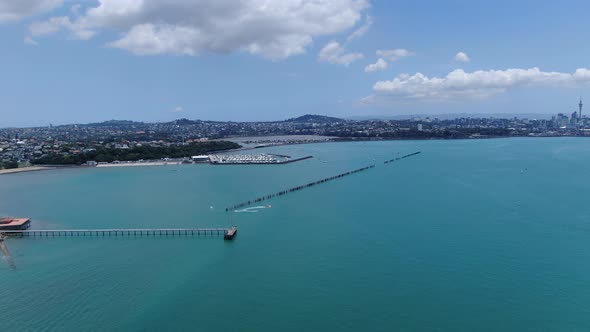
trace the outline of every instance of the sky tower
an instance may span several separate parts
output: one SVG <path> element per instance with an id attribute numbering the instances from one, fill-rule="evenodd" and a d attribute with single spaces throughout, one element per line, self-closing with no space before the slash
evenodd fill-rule
<path id="1" fill-rule="evenodd" d="M 582 116 L 582 110 L 583 106 L 582 99 L 580 96 L 579 107 L 579 117 L 581 120 Z"/>

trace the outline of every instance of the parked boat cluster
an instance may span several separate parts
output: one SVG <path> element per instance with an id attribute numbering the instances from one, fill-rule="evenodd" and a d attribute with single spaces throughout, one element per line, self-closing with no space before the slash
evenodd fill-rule
<path id="1" fill-rule="evenodd" d="M 281 156 L 266 154 L 244 155 L 226 155 L 221 154 L 217 155 L 209 155 L 210 163 L 215 164 L 263 164 L 282 163 L 288 160 L 290 158 Z"/>
<path id="2" fill-rule="evenodd" d="M 297 191 L 317 185 L 333 180 L 340 178 L 370 169 L 375 167 L 375 165 L 371 165 L 361 168 L 357 169 L 340 174 L 302 185 L 285 190 L 272 194 L 257 198 L 257 199 L 237 204 L 231 207 L 227 207 L 224 211 L 229 211 L 239 209 L 249 205 L 271 199 L 275 197 L 281 196 Z"/>

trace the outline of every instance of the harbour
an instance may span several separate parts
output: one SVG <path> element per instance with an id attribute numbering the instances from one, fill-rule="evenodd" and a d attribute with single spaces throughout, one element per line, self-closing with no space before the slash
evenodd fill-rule
<path id="1" fill-rule="evenodd" d="M 293 158 L 287 155 L 268 154 L 246 155 L 228 155 L 220 154 L 218 155 L 212 155 L 208 156 L 210 164 L 215 165 L 270 165 L 285 164 L 292 163 L 309 159 L 314 158 L 311 155 L 298 158 Z"/>
<path id="2" fill-rule="evenodd" d="M 92 161 L 81 167 L 101 168 L 122 167 L 162 166 L 170 166 L 194 164 L 229 165 L 279 165 L 297 162 L 313 158 L 313 156 L 309 155 L 295 158 L 288 155 L 262 153 L 258 154 L 236 154 L 214 153 L 216 154 L 200 155 L 182 158 L 165 158 L 161 160 L 118 161 L 109 162 L 96 162 Z M 52 167 L 46 167 L 42 169 L 52 169 Z"/>
<path id="3" fill-rule="evenodd" d="M 34 172 L 0 178 L 0 215 L 31 218 L 31 230 L 168 228 L 173 229 L 239 227 L 234 241 L 223 241 L 223 232 L 196 236 L 179 232 L 167 236 L 106 234 L 8 236 L 4 242 L 12 259 L 0 260 L 0 297 L 4 299 L 0 315 L 5 330 L 97 330 L 96 320 L 105 318 L 101 330 L 230 330 L 238 325 L 248 330 L 275 331 L 294 315 L 307 318 L 286 327 L 289 331 L 338 328 L 343 331 L 432 330 L 443 325 L 454 331 L 481 331 L 481 321 L 490 321 L 489 330 L 503 330 L 506 321 L 512 331 L 587 329 L 586 313 L 590 296 L 583 286 L 590 272 L 587 245 L 590 234 L 585 219 L 589 209 L 583 200 L 590 195 L 590 187 L 570 174 L 584 171 L 588 161 L 588 140 L 577 138 L 519 139 L 329 143 L 271 148 L 267 152 L 289 155 L 315 155 L 311 160 L 285 167 L 197 167 L 183 166 L 69 170 Z M 374 168 L 252 205 L 273 205 L 256 213 L 225 212 L 225 207 L 374 164 Z M 384 164 L 388 160 L 417 152 L 421 154 Z M 552 188 L 539 196 L 539 188 Z M 167 317 L 165 323 L 154 317 Z"/>

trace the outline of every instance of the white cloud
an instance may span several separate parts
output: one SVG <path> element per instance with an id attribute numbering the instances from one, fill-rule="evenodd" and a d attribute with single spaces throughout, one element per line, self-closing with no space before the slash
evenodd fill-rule
<path id="1" fill-rule="evenodd" d="M 79 16 L 80 14 L 81 8 L 82 10 L 82 5 L 80 4 L 74 4 L 70 9 L 71 13 L 75 16 Z"/>
<path id="2" fill-rule="evenodd" d="M 332 41 L 323 47 L 320 52 L 318 57 L 319 61 L 326 62 L 333 64 L 339 64 L 347 66 L 351 64 L 351 63 L 364 57 L 362 53 L 346 53 L 346 51 L 338 42 Z"/>
<path id="3" fill-rule="evenodd" d="M 376 63 L 372 64 L 366 66 L 364 70 L 365 72 L 370 73 L 375 72 L 382 71 L 388 68 L 388 64 L 384 59 L 380 58 L 379 58 Z"/>
<path id="4" fill-rule="evenodd" d="M 17 21 L 25 18 L 43 13 L 56 8 L 63 4 L 63 0 L 0 0 L 0 23 Z"/>
<path id="5" fill-rule="evenodd" d="M 227 53 L 237 51 L 243 51 L 272 59 L 281 59 L 303 53 L 316 37 L 334 35 L 354 27 L 362 18 L 363 13 L 369 6 L 369 0 L 243 0 L 239 1 L 231 0 L 98 0 L 98 5 L 83 10 L 78 8 L 74 11 L 80 14 L 69 20 L 69 24 L 60 24 L 61 29 L 70 30 L 78 39 L 82 36 L 89 37 L 104 30 L 119 32 L 122 37 L 107 44 L 110 46 L 123 49 L 136 54 L 178 54 L 197 55 L 204 52 Z"/>
<path id="6" fill-rule="evenodd" d="M 46 21 L 34 23 L 29 26 L 29 30 L 32 36 L 36 37 L 54 33 L 64 28 L 70 27 L 71 23 L 68 17 L 54 17 Z"/>
<path id="7" fill-rule="evenodd" d="M 377 50 L 376 53 L 377 56 L 385 58 L 389 60 L 390 61 L 394 62 L 403 58 L 408 57 L 414 55 L 414 53 L 406 49 L 395 49 L 393 50 Z"/>
<path id="8" fill-rule="evenodd" d="M 177 113 L 184 112 L 184 111 L 183 107 L 179 106 L 178 106 L 173 109 L 169 111 L 172 113 Z"/>
<path id="9" fill-rule="evenodd" d="M 445 78 L 434 77 L 430 78 L 420 73 L 412 75 L 402 74 L 392 80 L 376 82 L 373 88 L 375 95 L 363 98 L 364 102 L 369 103 L 406 100 L 418 100 L 441 101 L 476 99 L 484 99 L 517 87 L 538 86 L 551 86 L 555 87 L 568 86 L 575 86 L 581 83 L 590 82 L 590 69 L 582 68 L 571 74 L 558 72 L 544 72 L 538 68 L 514 69 L 466 72 L 461 69 L 452 71 Z"/>
<path id="10" fill-rule="evenodd" d="M 348 36 L 347 41 L 349 42 L 355 39 L 358 39 L 365 35 L 370 29 L 373 24 L 373 19 L 371 16 L 367 16 L 364 24 L 361 26 Z"/>
<path id="11" fill-rule="evenodd" d="M 63 29 L 70 31 L 72 35 L 77 39 L 86 40 L 92 38 L 96 32 L 90 30 L 83 27 L 78 23 L 71 21 L 69 17 L 65 16 L 60 17 L 53 17 L 48 20 L 40 22 L 36 22 L 32 23 L 29 27 L 30 37 L 38 37 L 55 33 Z"/>
<path id="12" fill-rule="evenodd" d="M 23 41 L 24 43 L 28 45 L 37 46 L 38 44 L 37 42 L 30 37 L 25 37 Z"/>
<path id="13" fill-rule="evenodd" d="M 462 62 L 465 63 L 470 62 L 470 58 L 466 53 L 462 52 L 459 52 L 455 55 L 454 60 L 458 62 Z"/>

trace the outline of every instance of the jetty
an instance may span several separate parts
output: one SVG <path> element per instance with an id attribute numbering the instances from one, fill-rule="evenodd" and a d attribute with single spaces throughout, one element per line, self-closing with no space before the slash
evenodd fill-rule
<path id="1" fill-rule="evenodd" d="M 223 235 L 225 240 L 233 240 L 237 232 L 237 226 L 229 228 L 161 228 L 139 229 L 68 229 L 46 230 L 4 230 L 0 231 L 0 237 L 28 237 L 37 238 L 60 237 L 137 237 L 176 236 L 219 236 Z"/>

